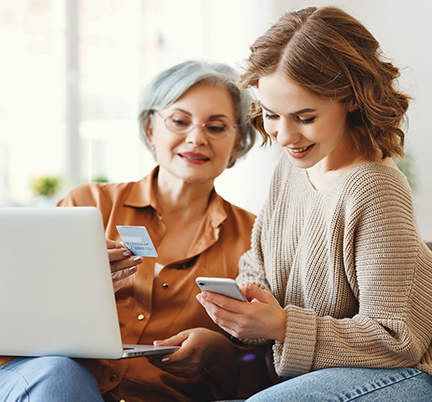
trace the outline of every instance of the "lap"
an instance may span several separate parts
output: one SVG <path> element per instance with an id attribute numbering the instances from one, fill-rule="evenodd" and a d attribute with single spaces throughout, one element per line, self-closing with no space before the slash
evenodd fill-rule
<path id="1" fill-rule="evenodd" d="M 354 368 L 330 368 L 313 372 L 287 380 L 263 391 L 248 399 L 247 402 L 276 401 L 341 401 L 359 401 L 376 402 L 385 400 L 400 401 L 414 401 L 419 402 L 432 400 L 432 377 L 427 374 L 412 368 L 382 369 Z"/>
<path id="2" fill-rule="evenodd" d="M 65 357 L 53 356 L 45 357 L 23 358 L 16 359 L 0 367 L 0 394 L 3 400 L 18 402 L 30 401 L 34 402 L 52 400 L 63 402 L 81 400 L 102 402 L 101 394 L 97 383 L 93 375 L 87 368 L 77 361 Z"/>

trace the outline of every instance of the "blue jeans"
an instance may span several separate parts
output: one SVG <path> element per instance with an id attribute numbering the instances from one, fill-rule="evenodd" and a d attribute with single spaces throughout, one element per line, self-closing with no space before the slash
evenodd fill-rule
<path id="1" fill-rule="evenodd" d="M 396 402 L 405 402 L 410 401 L 421 402 L 432 401 L 432 377 L 428 374 L 412 368 L 382 369 L 354 368 L 330 368 L 316 371 L 297 377 L 292 378 L 258 393 L 247 400 L 247 402 L 253 402 L 312 401 L 316 402 L 325 401 L 344 402 L 348 401 L 377 402 L 387 401 Z"/>
<path id="2" fill-rule="evenodd" d="M 48 356 L 49 357 L 27 358 L 21 358 L 11 361 L 0 368 L 0 402 L 45 402 L 49 401 L 62 402 L 103 402 L 100 389 L 96 380 L 92 373 L 83 365 L 75 360 L 64 357 Z"/>

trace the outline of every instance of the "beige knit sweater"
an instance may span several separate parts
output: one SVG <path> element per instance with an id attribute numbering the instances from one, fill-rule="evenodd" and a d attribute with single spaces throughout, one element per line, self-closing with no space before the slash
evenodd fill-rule
<path id="1" fill-rule="evenodd" d="M 396 169 L 377 163 L 367 163 L 345 173 L 320 192 L 311 186 L 306 171 L 293 166 L 284 154 L 275 171 L 268 199 L 254 225 L 251 248 L 240 260 L 240 273 L 237 280 L 240 284 L 249 281 L 271 291 L 287 312 L 285 339 L 283 343 L 275 342 L 272 347 L 274 367 L 278 376 L 296 376 L 310 371 L 331 367 L 415 367 L 432 375 L 432 253 L 420 238 L 414 223 L 412 198 L 406 178 Z M 248 340 L 253 344 L 263 340 Z"/>

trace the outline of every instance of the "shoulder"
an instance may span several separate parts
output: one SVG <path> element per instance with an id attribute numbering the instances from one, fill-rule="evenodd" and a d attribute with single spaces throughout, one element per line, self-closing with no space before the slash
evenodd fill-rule
<path id="1" fill-rule="evenodd" d="M 229 202 L 216 193 L 216 196 L 226 215 L 227 221 L 235 222 L 237 224 L 252 224 L 255 220 L 256 216 L 252 213 L 244 209 Z"/>
<path id="2" fill-rule="evenodd" d="M 413 201 L 410 188 L 407 179 L 398 169 L 378 163 L 368 163 L 353 169 L 341 180 L 335 190 L 338 195 L 337 197 L 347 210 L 354 216 L 379 220 L 385 219 L 402 220 L 406 218 L 412 221 L 414 214 L 414 210 Z"/>
<path id="3" fill-rule="evenodd" d="M 69 192 L 58 204 L 62 206 L 97 206 L 101 203 L 127 196 L 135 184 L 135 182 L 128 182 L 126 183 L 92 183 L 78 186 Z"/>
<path id="4" fill-rule="evenodd" d="M 392 198 L 411 198 L 411 191 L 407 179 L 398 169 L 379 163 L 367 163 L 349 171 L 342 183 L 342 187 L 356 195 L 361 196 L 361 198 L 375 198 L 379 197 Z"/>
<path id="5" fill-rule="evenodd" d="M 252 213 L 240 207 L 230 203 L 215 192 L 214 193 L 208 211 L 213 227 L 220 227 L 224 233 L 229 232 L 234 236 L 251 238 L 250 236 L 256 216 Z"/>
<path id="6" fill-rule="evenodd" d="M 246 222 L 253 223 L 256 218 L 256 215 L 244 209 L 232 204 L 225 200 L 224 199 L 225 206 L 225 210 L 237 220 L 242 222 Z"/>

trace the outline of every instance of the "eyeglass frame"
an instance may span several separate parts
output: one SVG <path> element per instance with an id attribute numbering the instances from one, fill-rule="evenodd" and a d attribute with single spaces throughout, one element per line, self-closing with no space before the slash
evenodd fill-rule
<path id="1" fill-rule="evenodd" d="M 206 130 L 206 125 L 210 122 L 208 122 L 201 124 L 197 123 L 193 123 L 191 122 L 190 126 L 187 131 L 182 133 L 174 131 L 167 125 L 166 120 L 171 117 L 173 116 L 171 115 L 165 116 L 165 117 L 161 114 L 159 110 L 154 110 L 153 109 L 152 114 L 157 113 L 164 123 L 166 128 L 173 133 L 178 135 L 185 136 L 191 132 L 192 132 L 194 128 L 199 127 L 203 130 L 202 131 L 206 137 L 216 140 L 220 140 L 229 137 L 235 130 L 238 126 L 239 125 L 236 125 L 232 126 L 224 122 L 222 123 L 227 124 L 227 125 L 230 129 L 229 133 L 223 137 L 212 137 L 214 136 L 208 134 Z"/>

